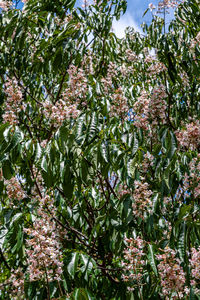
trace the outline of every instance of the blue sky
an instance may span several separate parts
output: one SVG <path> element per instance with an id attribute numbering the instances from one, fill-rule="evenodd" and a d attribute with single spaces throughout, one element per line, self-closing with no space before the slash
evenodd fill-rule
<path id="1" fill-rule="evenodd" d="M 124 29 L 128 26 L 134 27 L 135 29 L 136 30 L 142 32 L 140 26 L 143 22 L 150 23 L 151 19 L 151 13 L 149 12 L 143 17 L 142 17 L 149 4 L 152 3 L 156 6 L 157 5 L 159 1 L 157 0 L 127 0 L 128 4 L 127 11 L 125 14 L 118 22 L 114 22 L 113 27 L 114 31 L 118 37 L 123 37 L 124 33 Z M 173 17 L 173 12 L 172 9 L 170 13 L 167 17 L 167 22 L 169 22 Z"/>

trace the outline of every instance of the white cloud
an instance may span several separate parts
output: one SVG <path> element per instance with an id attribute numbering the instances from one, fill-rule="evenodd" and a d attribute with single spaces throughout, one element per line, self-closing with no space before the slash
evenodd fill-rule
<path id="1" fill-rule="evenodd" d="M 113 30 L 115 34 L 116 34 L 118 38 L 123 38 L 125 34 L 125 29 L 130 26 L 131 27 L 132 27 L 137 31 L 141 33 L 142 33 L 142 31 L 140 27 L 138 26 L 136 22 L 133 18 L 130 13 L 127 13 L 121 17 L 119 21 L 114 20 L 113 25 Z"/>

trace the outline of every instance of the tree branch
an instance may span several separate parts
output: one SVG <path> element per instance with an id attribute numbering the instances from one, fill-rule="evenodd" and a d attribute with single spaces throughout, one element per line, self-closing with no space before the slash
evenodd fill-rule
<path id="1" fill-rule="evenodd" d="M 10 271 L 11 269 L 7 262 L 1 249 L 0 247 L 0 256 L 1 260 Z"/>

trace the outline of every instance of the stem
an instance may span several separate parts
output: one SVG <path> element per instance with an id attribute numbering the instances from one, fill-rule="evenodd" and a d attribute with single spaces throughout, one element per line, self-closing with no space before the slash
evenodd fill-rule
<path id="1" fill-rule="evenodd" d="M 164 34 L 165 36 L 165 32 L 166 18 L 166 8 L 164 6 Z"/>
<path id="2" fill-rule="evenodd" d="M 48 277 L 45 265 L 44 266 L 46 278 L 47 290 L 47 299 L 50 300 L 50 293 L 49 284 Z"/>
<path id="3" fill-rule="evenodd" d="M 141 288 L 139 288 L 140 299 L 143 300 L 143 296 L 141 290 Z"/>
<path id="4" fill-rule="evenodd" d="M 61 296 L 63 296 L 63 292 L 59 281 L 58 280 L 58 285 Z"/>

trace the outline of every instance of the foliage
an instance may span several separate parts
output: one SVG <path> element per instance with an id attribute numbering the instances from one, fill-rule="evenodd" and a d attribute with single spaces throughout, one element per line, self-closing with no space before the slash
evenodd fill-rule
<path id="1" fill-rule="evenodd" d="M 178 6 L 174 18 L 166 32 L 164 19 L 154 13 L 150 26 L 144 25 L 144 36 L 128 27 L 124 39 L 118 39 L 112 30 L 112 22 L 126 12 L 126 0 L 97 0 L 93 4 L 77 7 L 76 0 L 27 0 L 21 10 L 7 1 L 1 1 L 0 26 L 0 103 L 1 107 L 0 146 L 0 194 L 0 254 L 1 260 L 0 287 L 0 299 L 7 299 L 199 299 L 200 277 L 199 271 L 200 261 L 200 225 L 199 212 L 200 182 L 199 178 L 200 168 L 200 105 L 200 25 L 199 20 L 200 8 L 198 0 L 188 0 Z"/>

